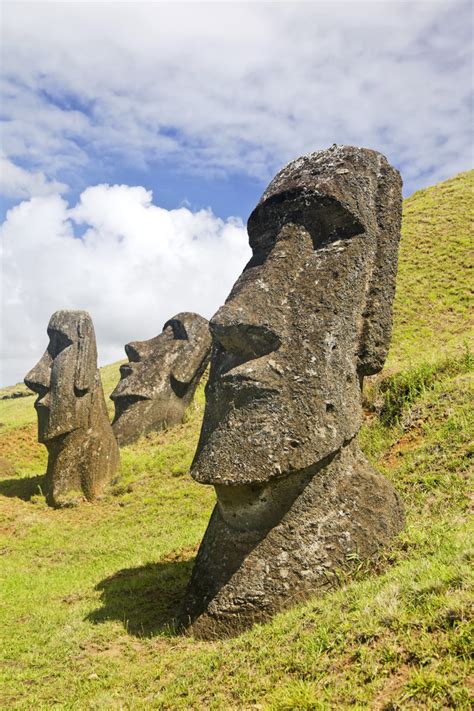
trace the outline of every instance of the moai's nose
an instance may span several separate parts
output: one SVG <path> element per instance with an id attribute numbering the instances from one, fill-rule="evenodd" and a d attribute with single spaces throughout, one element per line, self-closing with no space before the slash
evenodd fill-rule
<path id="1" fill-rule="evenodd" d="M 271 255 L 262 264 L 244 271 L 234 287 L 228 300 L 210 320 L 210 330 L 214 338 L 222 348 L 242 361 L 259 358 L 278 349 L 282 342 L 282 324 L 279 310 L 275 303 L 281 295 L 274 290 L 275 279 L 272 272 L 281 269 L 278 259 L 280 248 L 276 245 Z M 287 285 L 283 284 L 283 290 Z"/>
<path id="2" fill-rule="evenodd" d="M 52 360 L 47 350 L 40 360 L 27 374 L 24 379 L 25 385 L 34 392 L 42 396 L 43 396 L 49 391 L 50 385 L 51 364 Z"/>
<path id="3" fill-rule="evenodd" d="M 131 362 L 139 362 L 143 360 L 147 350 L 146 342 L 140 342 L 136 341 L 125 345 L 125 351 L 130 363 Z"/>

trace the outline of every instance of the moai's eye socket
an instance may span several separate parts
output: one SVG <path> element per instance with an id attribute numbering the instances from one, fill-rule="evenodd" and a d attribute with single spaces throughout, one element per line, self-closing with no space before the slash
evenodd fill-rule
<path id="1" fill-rule="evenodd" d="M 72 344 L 72 341 L 63 332 L 52 329 L 48 329 L 48 333 L 50 340 L 48 347 L 48 351 L 50 355 L 53 359 L 57 357 L 62 351 Z"/>
<path id="2" fill-rule="evenodd" d="M 171 319 L 166 322 L 163 328 L 163 332 L 169 326 L 173 332 L 173 336 L 175 340 L 188 340 L 188 335 L 186 329 L 184 325 L 181 320 L 175 319 Z"/>
<path id="3" fill-rule="evenodd" d="M 315 197 L 300 190 L 282 192 L 272 196 L 254 210 L 249 219 L 248 224 L 249 241 L 254 254 L 245 269 L 263 264 L 274 246 L 280 232 L 285 225 L 290 223 L 303 226 L 311 235 L 315 251 L 342 239 L 349 239 L 364 232 L 364 227 L 357 217 L 345 206 L 339 201 L 329 196 Z"/>

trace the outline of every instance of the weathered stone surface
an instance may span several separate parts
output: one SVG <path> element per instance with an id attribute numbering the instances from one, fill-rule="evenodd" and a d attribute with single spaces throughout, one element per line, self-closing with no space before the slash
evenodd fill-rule
<path id="1" fill-rule="evenodd" d="M 211 343 L 208 321 L 196 313 L 178 313 L 166 322 L 160 335 L 147 341 L 129 343 L 124 347 L 130 362 L 120 367 L 121 379 L 111 396 L 115 406 L 115 417 L 113 423 L 113 429 L 118 441 L 121 445 L 133 442 L 142 434 L 172 426 L 182 422 L 185 411 L 192 399 L 197 386 L 209 362 Z"/>
<path id="2" fill-rule="evenodd" d="M 25 384 L 39 396 L 35 403 L 38 419 L 38 440 L 47 447 L 49 456 L 46 478 L 46 497 L 49 504 L 56 506 L 74 505 L 83 498 L 92 500 L 101 495 L 117 469 L 119 461 L 118 447 L 107 414 L 100 376 L 97 366 L 97 353 L 95 335 L 92 320 L 87 312 L 62 310 L 54 313 L 48 325 L 49 345 L 41 359 L 25 378 Z"/>
<path id="3" fill-rule="evenodd" d="M 356 437 L 362 420 L 361 395 L 363 377 L 381 370 L 389 346 L 401 216 L 401 178 L 382 155 L 367 149 L 337 146 L 290 162 L 273 180 L 249 219 L 248 230 L 253 256 L 225 302 L 210 322 L 213 344 L 205 416 L 191 475 L 200 483 L 215 485 L 218 501 L 199 551 L 182 614 L 197 635 L 217 636 L 241 629 L 317 589 L 326 587 L 335 569 L 345 565 L 353 552 L 364 558 L 372 555 L 403 527 L 403 508 L 391 485 L 372 469 L 358 448 Z"/>

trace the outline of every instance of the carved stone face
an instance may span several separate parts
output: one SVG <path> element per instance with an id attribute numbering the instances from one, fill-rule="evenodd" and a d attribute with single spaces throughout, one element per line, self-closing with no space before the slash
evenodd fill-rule
<path id="1" fill-rule="evenodd" d="M 327 458 L 355 436 L 361 423 L 361 382 L 364 375 L 379 371 L 388 350 L 394 280 L 398 237 L 385 239 L 385 229 L 396 234 L 399 227 L 399 179 L 392 191 L 384 189 L 384 174 L 393 181 L 393 170 L 379 153 L 363 151 L 364 163 L 360 169 L 358 150 L 345 147 L 295 160 L 275 177 L 247 222 L 253 256 L 224 304 L 210 321 L 213 344 L 204 423 L 191 475 L 199 482 L 215 485 L 223 516 L 229 507 L 246 509 L 244 527 L 252 527 L 252 506 L 255 510 L 255 521 L 261 521 L 269 495 L 265 483 L 300 471 Z M 395 214 L 394 224 L 384 224 L 384 214 Z"/>
<path id="2" fill-rule="evenodd" d="M 211 342 L 207 320 L 197 314 L 181 312 L 166 322 L 160 335 L 146 341 L 128 343 L 125 348 L 130 363 L 120 366 L 121 378 L 111 396 L 115 406 L 114 432 L 121 442 L 131 441 L 135 436 L 151 429 L 157 429 L 165 424 L 174 424 L 182 418 L 186 406 L 193 395 L 195 387 L 207 364 Z"/>
<path id="3" fill-rule="evenodd" d="M 370 150 L 344 146 L 336 146 L 291 162 L 272 181 L 249 219 L 248 229 L 253 256 L 222 307 L 210 321 L 213 345 L 203 427 L 191 474 L 197 481 L 215 486 L 217 502 L 199 550 L 183 606 L 182 619 L 199 636 L 210 638 L 238 631 L 328 584 L 331 573 L 344 567 L 354 551 L 364 559 L 378 551 L 403 526 L 403 509 L 393 488 L 372 470 L 360 451 L 356 437 L 361 421 L 361 385 L 364 376 L 381 370 L 389 345 L 401 214 L 401 177 L 382 155 Z"/>
<path id="4" fill-rule="evenodd" d="M 25 377 L 25 384 L 39 395 L 35 403 L 38 419 L 38 441 L 45 443 L 74 430 L 87 426 L 97 365 L 97 355 L 95 337 L 92 321 L 87 313 L 82 311 L 56 311 L 51 318 L 48 327 L 49 345 L 41 359 Z"/>

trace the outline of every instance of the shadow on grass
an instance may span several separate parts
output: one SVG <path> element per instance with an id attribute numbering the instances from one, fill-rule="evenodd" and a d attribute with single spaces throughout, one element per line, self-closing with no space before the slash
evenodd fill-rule
<path id="1" fill-rule="evenodd" d="M 118 620 L 122 622 L 128 633 L 138 637 L 151 637 L 159 633 L 171 636 L 179 635 L 177 619 L 195 558 L 186 560 L 172 561 L 165 561 L 140 567 L 121 570 L 100 582 L 95 588 L 101 592 L 103 606 L 89 614 L 86 619 L 95 624 L 103 623 L 110 620 Z"/>
<path id="2" fill-rule="evenodd" d="M 36 475 L 36 476 L 19 478 L 5 479 L 0 480 L 0 495 L 13 498 L 18 498 L 28 502 L 32 497 L 43 493 L 45 475 Z"/>

